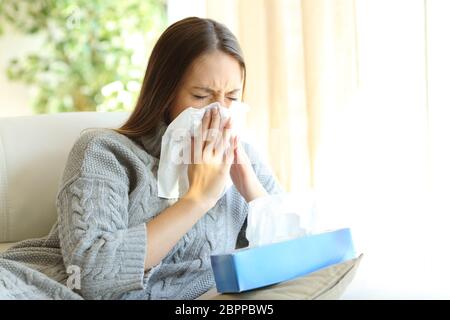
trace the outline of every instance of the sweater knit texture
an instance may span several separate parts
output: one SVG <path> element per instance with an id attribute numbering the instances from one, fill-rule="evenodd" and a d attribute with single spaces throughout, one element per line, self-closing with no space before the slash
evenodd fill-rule
<path id="1" fill-rule="evenodd" d="M 218 201 L 176 244 L 159 264 L 145 272 L 144 265 L 147 247 L 147 233 L 146 224 L 178 199 L 165 199 L 157 197 L 157 175 L 161 139 L 166 127 L 161 127 L 155 136 L 146 136 L 133 140 L 110 129 L 91 129 L 82 133 L 71 149 L 56 197 L 57 221 L 48 235 L 44 238 L 23 241 L 0 255 L 0 275 L 4 277 L 4 287 L 10 291 L 3 291 L 0 280 L 0 297 L 11 298 L 36 298 L 33 293 L 42 292 L 42 298 L 82 299 L 195 299 L 215 286 L 210 255 L 246 246 L 245 232 L 248 204 L 233 185 Z M 243 145 L 258 178 L 269 194 L 284 192 L 267 165 L 250 145 L 244 142 Z M 67 290 L 68 270 L 80 270 L 80 289 Z M 20 286 L 37 286 L 34 290 L 21 290 Z M 36 282 L 28 279 L 35 273 Z"/>

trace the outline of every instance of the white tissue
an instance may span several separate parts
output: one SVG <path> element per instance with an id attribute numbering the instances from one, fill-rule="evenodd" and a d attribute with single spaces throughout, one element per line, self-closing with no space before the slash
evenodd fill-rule
<path id="1" fill-rule="evenodd" d="M 285 193 L 283 194 L 269 195 L 255 199 L 249 203 L 249 208 L 246 233 L 246 236 L 249 242 L 249 247 L 258 246 L 287 240 L 311 234 L 314 215 L 313 208 L 313 204 L 310 197 Z"/>
<path id="2" fill-rule="evenodd" d="M 231 117 L 233 121 L 233 126 L 232 135 L 240 134 L 244 130 L 245 124 L 245 118 L 248 107 L 246 104 L 239 102 L 233 102 L 228 109 L 216 102 L 202 108 L 189 107 L 179 114 L 168 126 L 162 138 L 160 160 L 158 170 L 158 197 L 170 199 L 179 198 L 185 194 L 189 188 L 189 183 L 187 171 L 190 160 L 190 139 L 200 128 L 203 116 L 206 110 L 214 107 L 218 107 L 222 119 L 227 119 Z M 232 184 L 230 176 L 222 194 L 223 195 Z"/>

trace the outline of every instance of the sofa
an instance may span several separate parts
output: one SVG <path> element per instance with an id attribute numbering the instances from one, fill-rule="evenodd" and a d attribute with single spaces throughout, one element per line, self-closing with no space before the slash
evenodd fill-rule
<path id="1" fill-rule="evenodd" d="M 47 234 L 56 219 L 56 208 L 55 204 L 57 188 L 70 150 L 75 141 L 83 129 L 93 127 L 119 127 L 130 114 L 126 112 L 78 112 L 76 113 L 68 113 L 0 118 L 0 252 L 4 251 L 14 243 L 25 239 L 41 237 Z"/>

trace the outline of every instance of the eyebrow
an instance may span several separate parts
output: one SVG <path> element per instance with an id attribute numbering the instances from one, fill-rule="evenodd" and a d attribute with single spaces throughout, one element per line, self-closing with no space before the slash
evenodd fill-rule
<path id="1" fill-rule="evenodd" d="M 206 87 L 204 87 L 195 86 L 191 88 L 196 89 L 197 89 L 205 91 L 210 93 L 214 93 L 216 91 L 210 88 Z M 241 90 L 242 89 L 238 88 L 236 89 L 235 89 L 231 91 L 230 91 L 226 93 L 233 93 L 237 92 Z"/>

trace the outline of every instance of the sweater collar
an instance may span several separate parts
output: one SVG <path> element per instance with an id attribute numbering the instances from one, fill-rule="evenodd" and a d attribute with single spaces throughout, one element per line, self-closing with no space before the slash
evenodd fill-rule
<path id="1" fill-rule="evenodd" d="M 167 128 L 167 124 L 165 122 L 161 121 L 160 121 L 154 131 L 156 133 L 152 134 L 149 134 L 145 135 L 140 138 L 142 144 L 144 148 L 148 153 L 154 157 L 159 159 L 160 158 L 161 146 L 162 138 Z"/>

